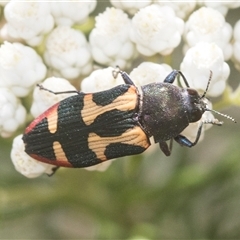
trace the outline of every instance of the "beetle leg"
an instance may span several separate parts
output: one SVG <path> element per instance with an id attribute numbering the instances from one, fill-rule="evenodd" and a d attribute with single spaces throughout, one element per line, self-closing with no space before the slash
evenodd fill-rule
<path id="1" fill-rule="evenodd" d="M 119 70 L 119 72 L 121 75 L 125 83 L 131 85 L 135 86 L 135 85 L 128 74 L 126 72 Z"/>
<path id="2" fill-rule="evenodd" d="M 198 129 L 198 130 L 195 141 L 193 142 L 192 142 L 184 136 L 183 135 L 179 135 L 175 137 L 174 136 L 174 140 L 180 144 L 180 145 L 188 147 L 192 147 L 196 145 L 198 142 L 201 135 L 201 133 L 203 125 L 204 122 L 202 122 L 199 128 Z"/>
<path id="3" fill-rule="evenodd" d="M 171 154 L 172 149 L 172 145 L 173 139 L 170 139 L 170 142 L 169 147 L 167 143 L 168 142 L 159 142 L 159 146 L 162 151 L 166 156 L 170 156 Z"/>
<path id="4" fill-rule="evenodd" d="M 37 85 L 41 91 L 42 90 L 47 91 L 56 95 L 59 94 L 69 94 L 67 93 L 71 94 L 69 93 L 75 93 L 79 94 L 82 93 L 76 90 L 64 91 L 59 92 L 55 92 L 42 86 L 41 84 L 37 84 Z"/>
<path id="5" fill-rule="evenodd" d="M 195 146 L 198 142 L 201 135 L 201 131 L 202 131 L 203 124 L 210 124 L 220 126 L 224 123 L 223 122 L 216 120 L 218 119 L 214 119 L 212 120 L 208 120 L 201 122 L 201 124 L 198 129 L 195 141 L 193 142 L 192 142 L 184 136 L 180 135 L 177 136 L 173 139 L 181 145 L 184 146 L 191 147 Z"/>
<path id="6" fill-rule="evenodd" d="M 168 75 L 167 76 L 164 80 L 165 83 L 169 83 L 172 84 L 175 80 L 179 72 L 178 70 L 174 70 Z"/>
<path id="7" fill-rule="evenodd" d="M 116 78 L 118 74 L 119 73 L 120 73 L 125 83 L 131 85 L 135 86 L 135 85 L 128 74 L 120 69 L 119 66 L 115 66 L 117 67 L 113 70 L 113 77 Z"/>
<path id="8" fill-rule="evenodd" d="M 171 84 L 175 81 L 176 77 L 180 74 L 184 81 L 184 82 L 189 89 L 189 85 L 187 81 L 187 80 L 181 71 L 177 70 L 173 70 L 165 79 L 164 81 L 165 83 L 169 83 Z"/>

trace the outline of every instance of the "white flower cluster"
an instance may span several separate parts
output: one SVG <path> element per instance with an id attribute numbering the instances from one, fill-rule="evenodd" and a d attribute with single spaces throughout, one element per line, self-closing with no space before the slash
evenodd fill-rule
<path id="1" fill-rule="evenodd" d="M 65 78 L 72 79 L 77 78 L 80 74 L 85 75 L 89 73 L 92 69 L 92 60 L 91 56 L 90 49 L 85 36 L 80 32 L 73 29 L 68 26 L 59 26 L 52 31 L 49 35 L 46 42 L 46 49 L 44 53 L 44 58 L 48 66 L 53 69 L 55 76 L 61 76 Z"/>
<path id="2" fill-rule="evenodd" d="M 135 49 L 134 44 L 130 41 L 129 34 L 129 30 L 131 22 L 126 13 L 119 9 L 111 8 L 107 8 L 106 11 L 100 14 L 96 18 L 96 23 L 95 27 L 91 32 L 89 38 L 90 43 L 94 60 L 99 63 L 105 65 L 119 66 L 122 68 L 126 68 L 129 61 L 134 57 L 135 53 Z"/>
<path id="3" fill-rule="evenodd" d="M 136 43 L 137 49 L 140 53 L 147 56 L 151 56 L 157 53 L 162 53 L 160 54 L 166 55 L 170 54 L 179 44 L 181 40 L 181 36 L 183 32 L 184 26 L 183 20 L 177 17 L 173 9 L 167 6 L 151 5 L 141 9 L 135 14 L 132 20 L 132 27 L 130 31 L 130 35 L 132 42 Z"/>
<path id="4" fill-rule="evenodd" d="M 169 1 L 155 0 L 155 4 L 156 3 L 161 6 L 168 6 L 172 8 L 175 12 L 178 17 L 182 19 L 184 19 L 195 9 L 196 5 L 196 1 Z"/>
<path id="5" fill-rule="evenodd" d="M 240 19 L 235 25 L 234 30 L 225 16 L 231 13 L 231 9 L 240 7 L 240 2 L 226 1 L 222 2 L 201 0 L 195 1 L 164 1 L 156 0 L 136 1 L 112 0 L 107 3 L 106 9 L 99 11 L 99 1 L 84 1 L 80 0 L 72 1 L 25 1 L 11 0 L 1 4 L 3 10 L 0 33 L 1 42 L 0 55 L 0 136 L 5 137 L 13 136 L 20 125 L 26 124 L 26 110 L 22 103 L 31 102 L 25 105 L 32 117 L 36 117 L 52 105 L 71 94 L 54 94 L 35 87 L 38 82 L 46 88 L 56 92 L 69 91 L 75 91 L 75 86 L 80 86 L 82 92 L 98 92 L 124 83 L 121 74 L 113 75 L 114 67 L 118 66 L 123 70 L 128 71 L 131 78 L 138 87 L 153 82 L 163 82 L 166 76 L 174 69 L 180 69 L 185 76 L 190 86 L 202 94 L 206 89 L 211 71 L 212 77 L 206 96 L 219 97 L 227 91 L 230 68 L 226 61 L 233 61 L 236 68 L 240 70 Z M 51 174 L 53 166 L 36 162 L 25 154 L 23 140 L 18 136 L 13 142 L 12 159 L 17 170 L 29 177 L 36 177 L 45 172 Z M 199 124 L 206 119 L 214 119 L 210 112 L 203 115 L 202 120 L 189 126 L 183 134 L 194 142 Z M 237 106 L 239 90 L 231 90 L 228 97 Z M 107 167 L 111 160 L 96 168 L 100 171 Z M 96 169 L 95 166 L 88 169 Z"/>
<path id="6" fill-rule="evenodd" d="M 150 62 L 142 62 L 138 67 L 133 69 L 130 74 L 131 79 L 133 80 L 136 85 L 140 87 L 140 86 L 145 85 L 150 83 L 159 82 L 163 82 L 166 77 L 172 70 L 172 69 L 169 65 L 165 64 L 158 64 Z"/>
<path id="7" fill-rule="evenodd" d="M 186 44 L 185 49 L 192 47 L 198 43 L 202 41 L 211 43 L 212 41 L 216 44 L 222 49 L 224 56 L 225 60 L 227 60 L 231 57 L 232 53 L 232 46 L 230 42 L 232 34 L 232 28 L 230 24 L 226 22 L 224 16 L 218 11 L 211 8 L 202 7 L 198 10 L 191 14 L 191 15 L 186 23 L 185 28 L 184 36 L 186 40 Z"/>
<path id="8" fill-rule="evenodd" d="M 103 69 L 98 69 L 94 71 L 87 77 L 82 80 L 80 87 L 82 91 L 88 93 L 101 91 L 106 90 L 113 87 L 123 83 L 123 81 L 119 73 L 116 78 L 113 74 L 114 68 L 110 67 L 107 68 Z"/>
<path id="9" fill-rule="evenodd" d="M 11 0 L 4 9 L 4 14 L 7 22 L 5 28 L 6 26 L 6 31 L 9 36 L 16 39 L 24 39 L 28 44 L 32 46 L 36 46 L 40 44 L 45 34 L 49 32 L 53 28 L 54 24 L 54 20 L 50 12 L 50 5 L 46 2 L 42 3 L 37 1 L 29 1 L 23 2 L 15 0 Z"/>
<path id="10" fill-rule="evenodd" d="M 183 73 L 188 80 L 190 86 L 198 91 L 198 92 L 203 93 L 206 89 L 211 70 L 213 74 L 212 76 L 211 83 L 207 92 L 207 96 L 215 97 L 220 96 L 224 91 L 226 86 L 226 82 L 228 78 L 230 73 L 230 69 L 228 63 L 224 62 L 224 58 L 222 50 L 214 43 L 200 42 L 188 50 L 181 64 L 180 68 Z"/>
<path id="11" fill-rule="evenodd" d="M 89 15 L 96 7 L 96 1 L 84 2 L 80 1 L 69 2 L 63 1 L 53 2 L 41 1 L 37 0 L 33 1 L 22 1 L 12 0 L 4 7 L 4 15 L 7 23 L 1 29 L 0 34 L 3 39 L 10 41 L 24 41 L 31 46 L 41 46 L 44 42 L 46 35 L 49 35 L 46 43 L 44 56 L 47 64 L 50 69 L 51 74 L 55 74 L 69 79 L 73 79 L 79 77 L 79 75 L 85 75 L 90 73 L 92 69 L 92 61 L 91 52 L 86 39 L 82 32 L 70 28 L 73 24 L 82 23 L 88 19 Z M 64 26 L 54 29 L 54 24 Z"/>
<path id="12" fill-rule="evenodd" d="M 219 11 L 220 12 L 225 16 L 226 16 L 230 8 L 231 9 L 238 8 L 240 6 L 240 2 L 238 1 L 233 1 L 229 0 L 223 1 L 216 1 L 202 0 L 198 0 L 198 2 L 203 4 L 208 7 L 210 7 Z"/>
<path id="13" fill-rule="evenodd" d="M 119 8 L 131 14 L 135 14 L 138 10 L 149 5 L 154 1 L 150 0 L 138 1 L 133 1 L 117 0 L 110 0 L 111 4 L 116 8 Z"/>
<path id="14" fill-rule="evenodd" d="M 0 46 L 0 89 L 1 93 L 0 100 L 0 133 L 2 137 L 9 137 L 17 130 L 19 126 L 25 123 L 26 115 L 26 111 L 18 97 L 24 97 L 28 95 L 34 85 L 45 77 L 46 73 L 46 67 L 43 63 L 41 59 L 33 49 L 24 45 L 20 43 L 12 43 L 6 42 Z"/>
<path id="15" fill-rule="evenodd" d="M 77 0 L 71 1 L 70 3 L 64 0 L 60 0 L 56 1 L 52 1 L 54 2 L 49 1 L 51 12 L 54 18 L 57 25 L 60 25 L 71 26 L 75 24 L 79 24 L 83 23 L 87 20 L 90 13 L 95 9 L 97 2 L 96 0 L 87 1 Z"/>
<path id="16" fill-rule="evenodd" d="M 0 133 L 1 137 L 10 137 L 18 128 L 21 125 L 25 122 L 26 116 L 26 111 L 17 97 L 12 93 L 10 89 L 6 88 L 0 88 Z"/>
<path id="17" fill-rule="evenodd" d="M 34 85 L 42 80 L 46 75 L 46 67 L 43 63 L 41 58 L 35 51 L 35 50 L 20 43 L 12 43 L 6 42 L 0 46 L 0 76 L 1 74 L 0 83 L 0 87 L 5 87 L 11 89 L 14 94 L 19 97 L 24 97 L 28 95 Z"/>

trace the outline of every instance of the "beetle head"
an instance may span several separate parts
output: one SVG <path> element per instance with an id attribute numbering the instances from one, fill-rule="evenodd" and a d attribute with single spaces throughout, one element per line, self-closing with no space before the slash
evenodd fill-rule
<path id="1" fill-rule="evenodd" d="M 233 118 L 228 115 L 223 114 L 215 110 L 209 108 L 208 105 L 208 100 L 205 96 L 208 90 L 212 77 L 212 72 L 210 69 L 210 74 L 207 86 L 202 96 L 200 96 L 196 90 L 191 88 L 187 88 L 188 98 L 187 106 L 188 110 L 188 117 L 190 122 L 195 122 L 201 119 L 202 115 L 205 111 L 210 111 L 222 116 L 233 121 L 234 122 L 236 122 L 234 118 Z M 212 123 L 218 125 L 222 125 L 223 122 L 219 122 L 218 120 L 213 121 L 211 120 L 207 120 L 207 122 Z"/>

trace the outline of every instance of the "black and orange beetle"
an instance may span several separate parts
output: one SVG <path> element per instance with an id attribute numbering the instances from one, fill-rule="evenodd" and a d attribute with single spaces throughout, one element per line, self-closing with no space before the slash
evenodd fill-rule
<path id="1" fill-rule="evenodd" d="M 173 139 L 181 145 L 189 147 L 196 145 L 200 137 L 203 124 L 208 123 L 218 125 L 223 125 L 217 119 L 203 122 L 199 128 L 194 142 L 192 142 L 180 134 L 188 125 L 201 119 L 202 115 L 205 111 L 214 111 L 207 108 L 205 96 L 211 79 L 211 75 L 205 92 L 201 97 L 196 90 L 190 88 L 186 79 L 180 71 L 174 70 L 166 77 L 163 83 L 153 83 L 145 85 L 140 88 L 136 87 L 128 75 L 119 69 L 119 71 L 125 83 L 105 91 L 89 94 L 75 91 L 76 95 L 67 98 L 52 106 L 33 121 L 26 129 L 23 138 L 26 153 L 35 159 L 40 161 L 58 166 L 79 168 L 91 166 L 115 158 L 142 153 L 150 146 L 150 142 L 149 138 L 153 136 L 155 143 L 159 143 L 161 149 L 165 155 L 169 156 L 171 152 L 171 141 L 169 146 L 165 141 Z M 183 88 L 172 85 L 178 75 L 180 74 L 188 88 Z M 66 92 L 53 92 L 40 86 L 40 88 L 51 92 L 55 94 L 68 93 Z M 234 119 L 226 115 L 221 114 L 217 113 L 234 121 Z"/>

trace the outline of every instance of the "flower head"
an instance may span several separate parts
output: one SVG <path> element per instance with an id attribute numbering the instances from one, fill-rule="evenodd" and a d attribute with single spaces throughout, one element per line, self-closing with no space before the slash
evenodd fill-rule
<path id="1" fill-rule="evenodd" d="M 114 0 L 110 0 L 111 3 L 115 8 L 119 8 L 131 14 L 133 14 L 137 12 L 138 10 L 151 4 L 152 2 L 152 0 L 137 1 L 133 1 L 117 0 L 119 1 Z"/>
<path id="2" fill-rule="evenodd" d="M 196 6 L 196 1 L 185 1 L 179 0 L 169 1 L 155 0 L 155 3 L 161 6 L 168 6 L 174 9 L 175 13 L 179 18 L 184 19 L 193 11 Z"/>
<path id="3" fill-rule="evenodd" d="M 26 116 L 26 111 L 25 109 L 19 100 L 9 89 L 5 88 L 0 88 L 0 133 L 1 137 L 10 137 L 18 128 L 21 125 L 25 122 Z"/>
<path id="4" fill-rule="evenodd" d="M 240 2 L 238 1 L 224 0 L 226 1 L 217 1 L 201 0 L 197 0 L 200 2 L 204 4 L 204 5 L 213 9 L 215 9 L 222 13 L 225 17 L 226 16 L 230 8 L 231 9 L 238 8 L 240 6 Z"/>
<path id="5" fill-rule="evenodd" d="M 230 43 L 231 38 L 232 34 L 232 28 L 230 24 L 226 22 L 224 16 L 218 11 L 211 8 L 202 7 L 198 10 L 191 14 L 191 15 L 186 23 L 185 28 L 184 36 L 186 41 L 187 46 L 185 46 L 185 50 L 186 49 L 193 46 L 202 41 L 211 43 L 212 41 L 219 46 L 223 50 L 225 60 L 227 60 L 231 57 L 232 53 L 232 47 Z"/>
<path id="6" fill-rule="evenodd" d="M 11 43 L 5 42 L 0 48 L 0 87 L 6 87 L 12 90 L 15 95 L 19 97 L 23 97 L 27 95 L 31 90 L 33 86 L 44 78 L 46 74 L 46 67 L 43 63 L 42 60 L 36 52 L 31 48 L 24 45 L 20 43 Z"/>
<path id="7" fill-rule="evenodd" d="M 13 0 L 8 3 L 4 9 L 4 13 L 7 23 L 7 28 L 8 34 L 12 37 L 17 39 L 20 38 L 26 41 L 29 45 L 34 46 L 39 45 L 43 38 L 43 35 L 47 33 L 52 29 L 54 25 L 54 21 L 52 16 L 50 12 L 50 7 L 48 2 L 34 1 L 24 1 L 24 2 Z"/>
<path id="8" fill-rule="evenodd" d="M 165 64 L 158 64 L 150 62 L 143 62 L 136 68 L 134 68 L 130 74 L 131 79 L 133 80 L 136 85 L 140 87 L 140 86 L 155 82 L 163 82 L 165 78 L 172 70 L 172 69 L 169 65 Z"/>
<path id="9" fill-rule="evenodd" d="M 88 1 L 77 0 L 73 1 L 57 0 L 59 1 L 54 2 L 50 2 L 51 13 L 53 16 L 57 25 L 62 25 L 71 26 L 74 24 L 80 24 L 87 20 L 87 19 L 89 15 L 95 8 L 97 3 L 96 0 Z"/>
<path id="10" fill-rule="evenodd" d="M 92 69 L 92 61 L 90 49 L 85 36 L 79 31 L 73 29 L 68 26 L 59 26 L 53 30 L 49 36 L 46 42 L 46 50 L 44 54 L 44 58 L 49 67 L 53 68 L 56 75 L 59 75 L 65 78 L 72 79 L 77 78 L 80 74 L 84 75 L 89 73 Z"/>
<path id="11" fill-rule="evenodd" d="M 132 20 L 132 25 L 130 33 L 131 40 L 137 45 L 137 50 L 142 54 L 147 56 L 151 56 L 157 53 L 164 55 L 170 54 L 179 44 L 181 40 L 181 36 L 183 32 L 184 24 L 183 20 L 177 17 L 176 16 L 172 8 L 165 6 L 151 5 L 146 7 L 139 10 L 134 16 Z"/>
<path id="12" fill-rule="evenodd" d="M 206 90 L 206 88 L 210 74 L 210 70 L 213 73 L 210 85 L 208 91 L 206 95 L 216 97 L 222 94 L 224 90 L 226 85 L 226 81 L 230 73 L 230 69 L 228 65 L 224 60 L 223 54 L 221 49 L 214 43 L 200 42 L 193 47 L 188 50 L 181 64 L 180 69 L 184 74 L 191 88 L 193 88 L 202 93 Z"/>
<path id="13" fill-rule="evenodd" d="M 115 69 L 111 67 L 107 67 L 109 68 L 102 69 L 98 69 L 94 71 L 87 77 L 81 82 L 81 90 L 86 93 L 96 92 L 106 90 L 113 87 L 124 83 L 122 78 L 120 74 L 117 75 L 117 77 L 114 77 L 113 72 Z"/>
<path id="14" fill-rule="evenodd" d="M 95 27 L 91 32 L 89 38 L 93 56 L 93 59 L 99 64 L 115 66 L 117 65 L 122 68 L 126 67 L 128 62 L 135 56 L 135 49 L 134 45 L 130 40 L 129 36 L 130 20 L 125 12 L 119 9 L 111 8 L 107 8 L 103 13 L 99 14 L 96 18 L 96 23 Z"/>

